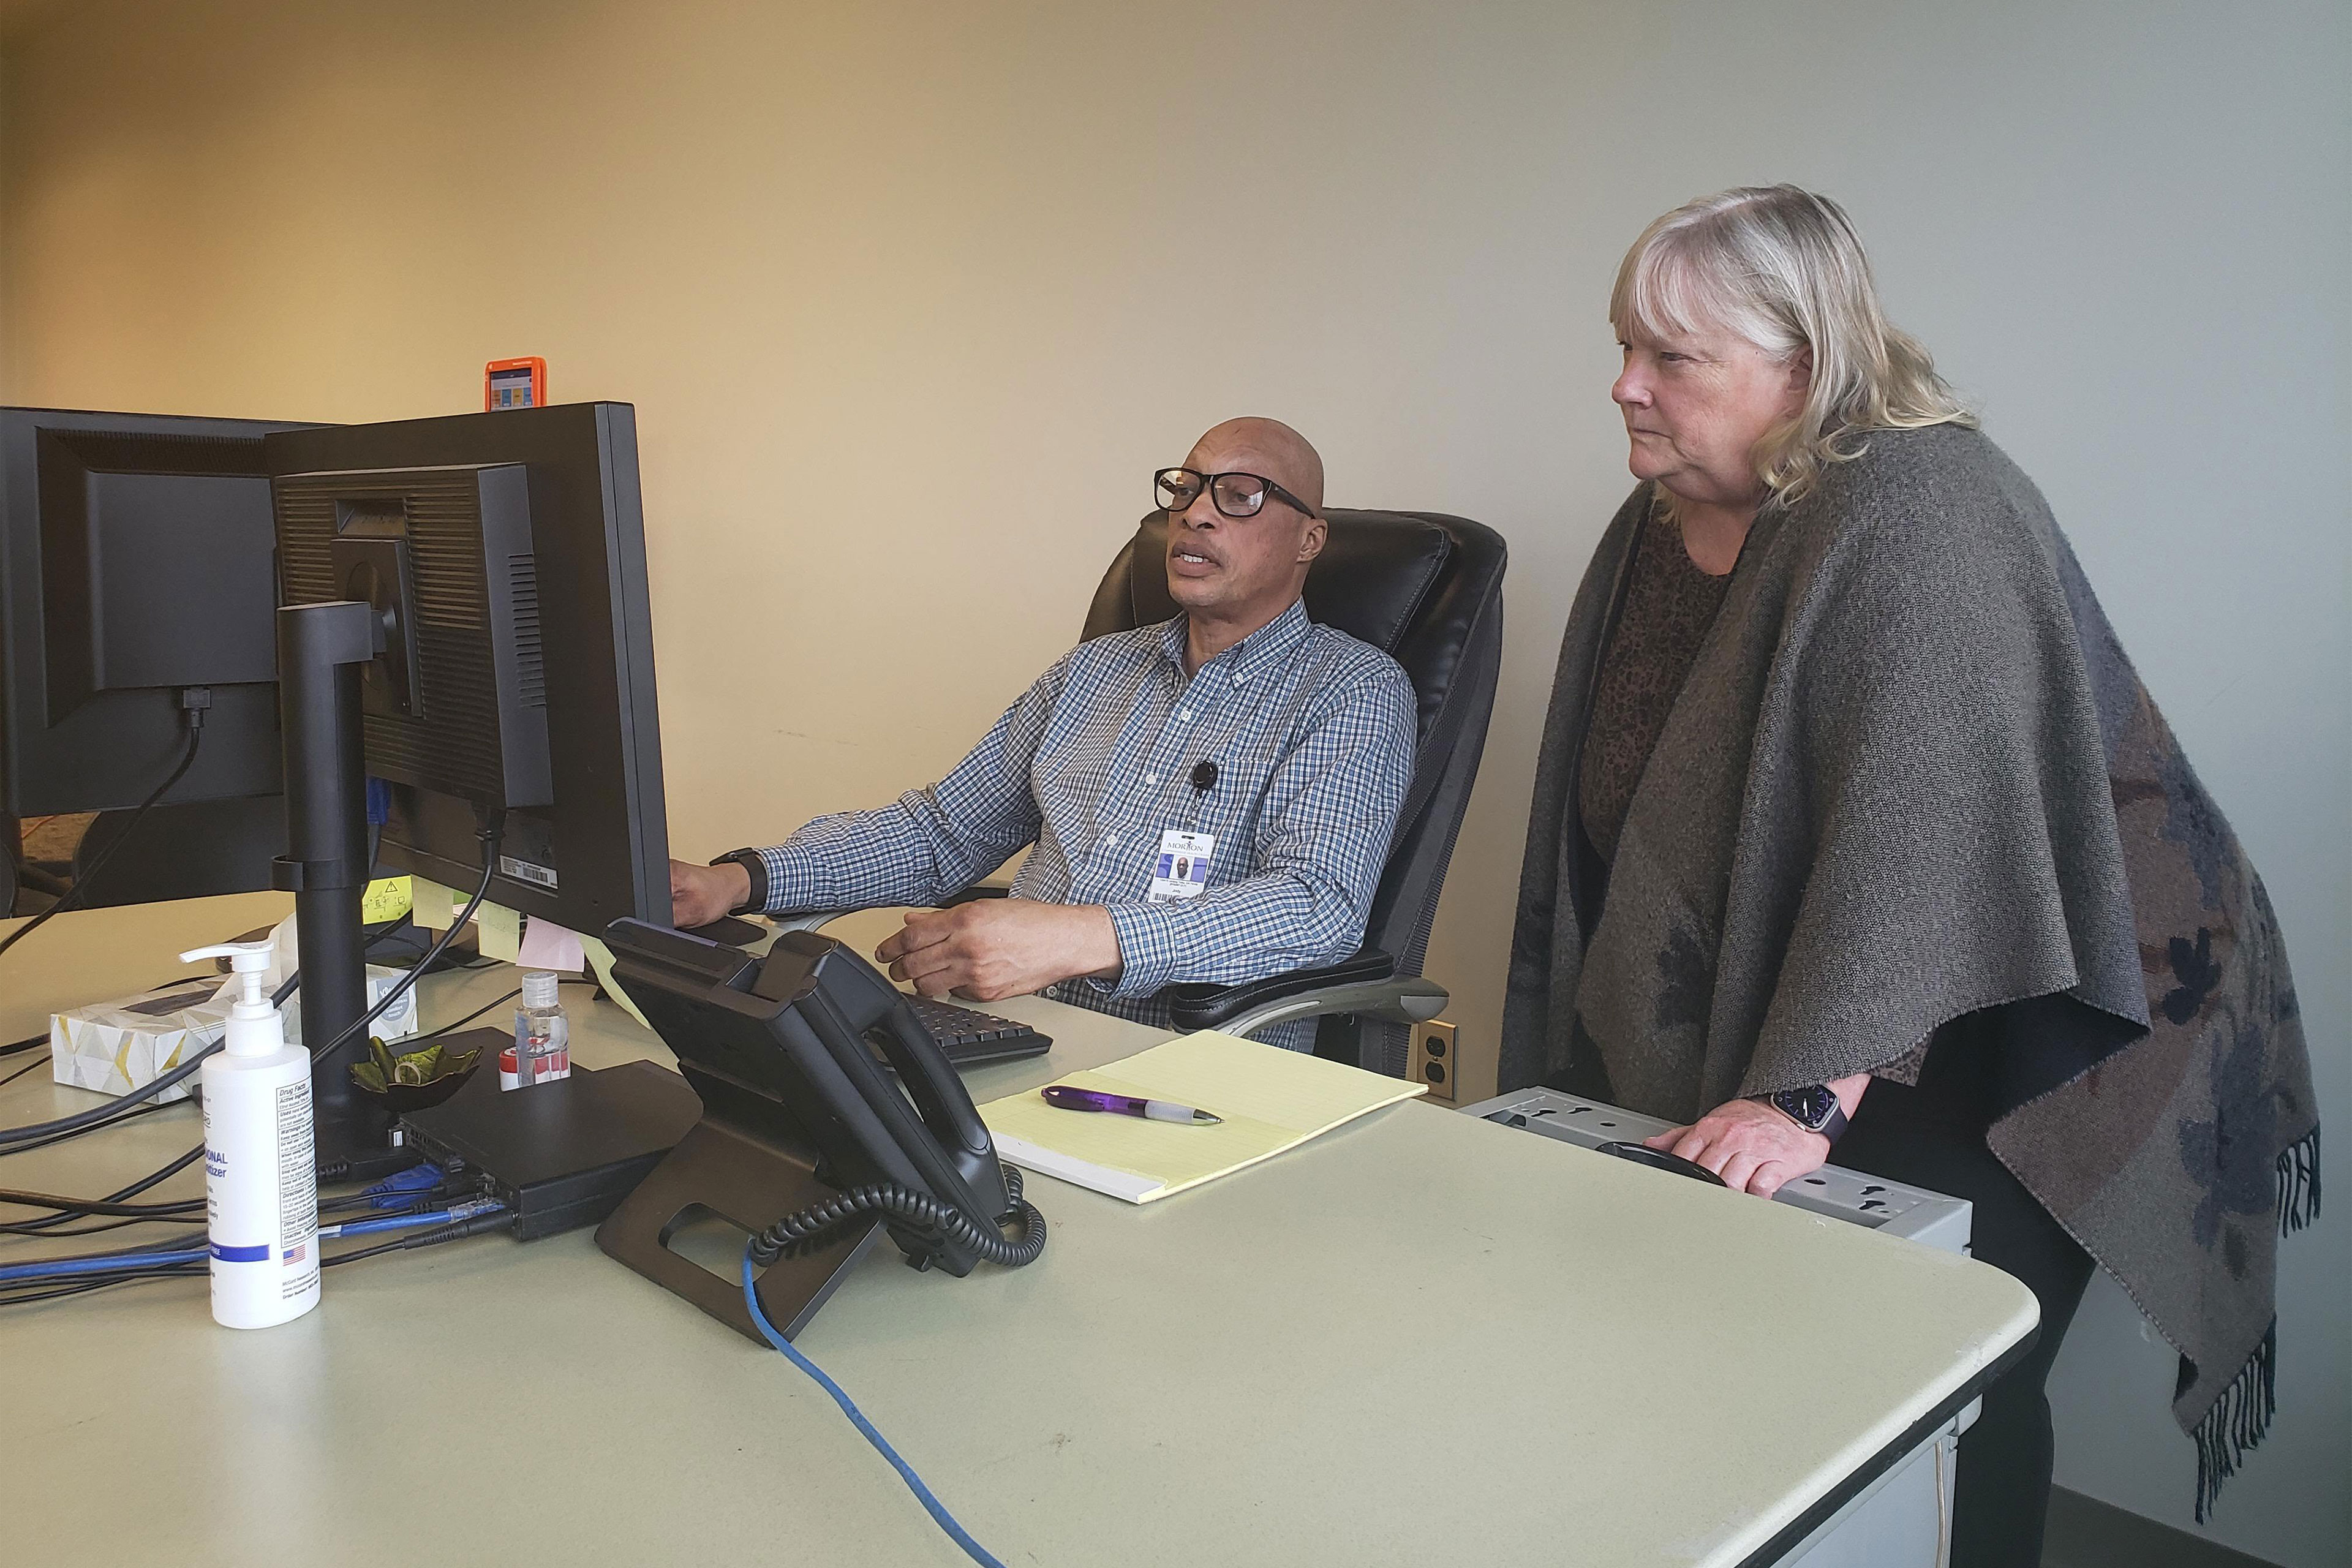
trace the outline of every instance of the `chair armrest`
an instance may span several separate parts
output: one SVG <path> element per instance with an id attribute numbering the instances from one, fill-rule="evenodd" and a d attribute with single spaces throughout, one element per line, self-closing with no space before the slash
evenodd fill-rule
<path id="1" fill-rule="evenodd" d="M 816 930 L 839 918 L 856 911 L 851 908 L 772 914 L 763 916 L 779 933 Z"/>
<path id="2" fill-rule="evenodd" d="M 1281 1022 L 1339 1014 L 1353 1014 L 1405 1022 L 1423 1021 L 1441 1013 L 1450 998 L 1443 988 L 1421 976 L 1395 977 L 1393 957 L 1376 949 L 1366 949 L 1335 964 L 1290 971 L 1235 985 L 1181 984 L 1168 987 L 1160 994 L 1170 1004 L 1171 1021 L 1183 1029 L 1215 1028 L 1244 1035 Z"/>

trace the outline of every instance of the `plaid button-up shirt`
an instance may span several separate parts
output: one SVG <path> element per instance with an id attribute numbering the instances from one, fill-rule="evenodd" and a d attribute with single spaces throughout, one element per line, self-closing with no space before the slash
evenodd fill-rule
<path id="1" fill-rule="evenodd" d="M 1308 617 L 1299 604 L 1186 677 L 1184 617 L 1086 642 L 1050 668 L 947 777 L 884 808 L 818 817 L 781 845 L 761 850 L 770 911 L 938 903 L 1034 844 L 1012 887 L 1013 897 L 1108 907 L 1124 963 L 1117 981 L 1070 980 L 1049 990 L 1058 999 L 1164 1027 L 1169 1015 L 1154 994 L 1173 982 L 1234 983 L 1347 957 L 1360 939 L 1410 781 L 1416 739 L 1416 696 L 1404 672 L 1384 653 Z M 1163 831 L 1211 833 L 1216 838 L 1206 890 L 1188 900 L 1146 901 Z M 1309 1049 L 1315 1027 L 1311 1019 L 1264 1031 L 1265 1042 Z M 1214 763 L 1214 784 L 1197 789 L 1202 762 Z"/>

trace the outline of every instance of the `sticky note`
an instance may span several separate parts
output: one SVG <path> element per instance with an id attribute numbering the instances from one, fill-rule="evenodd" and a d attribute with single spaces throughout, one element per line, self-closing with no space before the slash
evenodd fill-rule
<path id="1" fill-rule="evenodd" d="M 367 885 L 362 896 L 362 919 L 365 923 L 375 924 L 394 921 L 411 910 L 414 900 L 412 879 L 407 876 L 376 879 Z"/>
<path id="2" fill-rule="evenodd" d="M 483 957 L 509 963 L 518 962 L 520 954 L 521 915 L 510 909 L 486 901 L 478 907 L 476 917 L 478 948 Z"/>
<path id="3" fill-rule="evenodd" d="M 535 916 L 530 918 L 522 934 L 518 963 L 523 967 L 574 974 L 586 967 L 583 939 L 577 932 Z"/>
<path id="4" fill-rule="evenodd" d="M 619 984 L 614 974 L 614 958 L 608 946 L 598 938 L 583 936 L 581 940 L 587 959 L 593 966 L 605 993 L 643 1026 L 651 1027 L 642 1012 Z"/>
<path id="5" fill-rule="evenodd" d="M 448 930 L 453 923 L 455 911 L 453 902 L 457 896 L 447 888 L 422 877 L 413 877 L 412 884 L 413 919 L 418 927 L 438 931 Z"/>

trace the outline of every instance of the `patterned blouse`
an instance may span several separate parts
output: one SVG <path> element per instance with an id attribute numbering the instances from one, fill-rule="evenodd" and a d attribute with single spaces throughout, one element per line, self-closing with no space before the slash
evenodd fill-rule
<path id="1" fill-rule="evenodd" d="M 1677 523 L 1654 509 L 1636 543 L 1622 609 L 1604 652 L 1580 759 L 1578 791 L 1581 826 L 1604 864 L 1613 862 L 1625 816 L 1643 772 L 1727 593 L 1731 575 L 1711 576 L 1692 563 Z"/>

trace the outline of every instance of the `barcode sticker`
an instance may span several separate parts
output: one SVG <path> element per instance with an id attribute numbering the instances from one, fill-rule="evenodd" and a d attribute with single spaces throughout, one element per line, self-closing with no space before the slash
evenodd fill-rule
<path id="1" fill-rule="evenodd" d="M 499 861 L 499 868 L 502 873 L 515 879 L 531 882 L 551 889 L 558 889 L 558 877 L 553 869 L 502 855 Z"/>

